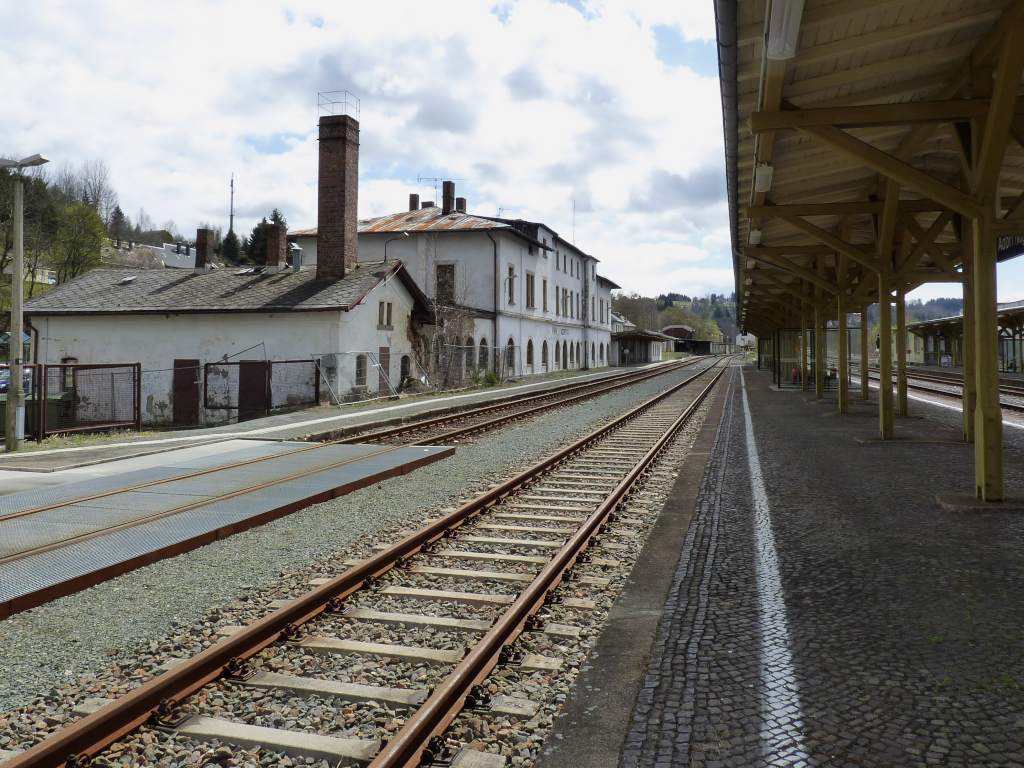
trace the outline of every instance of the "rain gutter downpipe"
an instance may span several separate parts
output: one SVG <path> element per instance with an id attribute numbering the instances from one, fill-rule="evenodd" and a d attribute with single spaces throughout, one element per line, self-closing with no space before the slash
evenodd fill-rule
<path id="1" fill-rule="evenodd" d="M 494 325 L 494 334 L 492 340 L 492 348 L 498 350 L 498 314 L 500 310 L 501 292 L 501 287 L 499 267 L 498 246 L 497 241 L 492 237 L 490 232 L 484 232 L 492 242 L 494 255 L 495 306 Z M 494 370 L 498 372 L 497 359 L 493 359 L 489 362 L 494 366 Z M 496 352 L 491 357 L 496 358 Z"/>

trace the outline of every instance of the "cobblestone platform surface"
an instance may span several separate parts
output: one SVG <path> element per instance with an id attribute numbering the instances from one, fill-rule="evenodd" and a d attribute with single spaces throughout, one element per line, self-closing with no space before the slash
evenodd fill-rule
<path id="1" fill-rule="evenodd" d="M 621 761 L 623 767 L 979 765 L 1024 766 L 1024 512 L 944 513 L 933 500 L 937 493 L 968 493 L 973 487 L 973 446 L 958 443 L 957 418 L 936 407 L 912 403 L 914 417 L 897 420 L 897 434 L 916 439 L 883 444 L 856 441 L 877 434 L 876 406 L 854 401 L 853 416 L 835 416 L 835 402 L 816 402 L 804 392 L 772 390 L 770 375 L 746 366 L 735 372 L 695 511 Z M 1014 435 L 1006 452 L 1007 493 L 1024 496 L 1024 453 Z"/>

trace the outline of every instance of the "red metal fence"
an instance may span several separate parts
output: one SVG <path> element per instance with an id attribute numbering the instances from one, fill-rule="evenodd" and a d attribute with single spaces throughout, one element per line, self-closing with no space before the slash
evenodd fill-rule
<path id="1" fill-rule="evenodd" d="M 24 364 L 23 386 L 26 400 L 25 437 L 41 441 L 51 434 L 124 428 L 141 429 L 141 363 L 121 363 L 117 364 Z M 4 426 L 9 386 L 9 366 L 0 364 L 0 435 Z"/>

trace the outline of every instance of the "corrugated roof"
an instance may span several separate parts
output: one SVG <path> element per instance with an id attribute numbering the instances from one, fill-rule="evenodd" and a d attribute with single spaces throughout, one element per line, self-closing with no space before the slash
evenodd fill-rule
<path id="1" fill-rule="evenodd" d="M 57 287 L 25 303 L 25 315 L 244 312 L 348 310 L 354 307 L 365 294 L 390 274 L 395 274 L 419 298 L 423 296 L 400 261 L 392 260 L 385 262 L 365 262 L 341 280 L 316 280 L 316 269 L 304 269 L 296 274 L 289 270 L 275 274 L 239 274 L 243 268 L 218 269 L 199 274 L 177 270 L 146 270 L 96 269 Z"/>
<path id="2" fill-rule="evenodd" d="M 359 221 L 359 233 L 388 232 L 424 232 L 454 230 L 458 231 L 477 230 L 512 229 L 508 223 L 460 212 L 453 212 L 444 216 L 440 207 L 430 207 L 412 211 L 407 211 Z"/>

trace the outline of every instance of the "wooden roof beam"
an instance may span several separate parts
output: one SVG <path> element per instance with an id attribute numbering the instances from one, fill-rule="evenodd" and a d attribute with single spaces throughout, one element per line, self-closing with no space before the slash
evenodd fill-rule
<path id="1" fill-rule="evenodd" d="M 768 253 L 766 248 L 755 246 L 749 246 L 744 249 L 744 255 L 755 260 L 773 266 L 811 283 L 833 294 L 838 293 L 838 287 L 821 277 L 789 260 L 783 255 Z"/>
<path id="2" fill-rule="evenodd" d="M 988 201 L 995 194 L 1017 99 L 1017 94 L 1024 65 L 1024 18 L 1018 17 L 1005 26 L 990 106 L 985 126 L 975 174 L 977 195 Z"/>
<path id="3" fill-rule="evenodd" d="M 828 144 L 857 158 L 879 173 L 910 188 L 919 193 L 967 216 L 974 217 L 981 215 L 982 209 L 978 202 L 971 196 L 890 155 L 883 152 L 838 129 L 826 126 L 812 126 L 801 129 Z"/>
<path id="4" fill-rule="evenodd" d="M 878 261 L 862 251 L 855 246 L 796 216 L 781 216 L 780 218 L 795 228 L 824 244 L 834 252 L 844 254 L 857 263 L 876 272 L 884 268 L 880 266 Z"/>
<path id="5" fill-rule="evenodd" d="M 916 247 L 907 258 L 905 264 L 901 266 L 900 272 L 907 272 L 916 265 L 925 252 L 929 253 L 933 260 L 945 273 L 956 273 L 955 268 L 934 245 L 936 237 L 950 223 L 954 214 L 947 211 L 939 216 L 927 231 L 924 231 L 910 213 L 902 213 L 898 214 L 900 220 L 917 242 Z"/>
<path id="6" fill-rule="evenodd" d="M 771 113 L 755 112 L 748 117 L 748 129 L 755 134 L 765 131 L 793 130 L 809 126 L 819 126 L 830 125 L 839 128 L 870 127 L 922 123 L 944 123 L 962 121 L 987 115 L 992 105 L 990 98 L 914 102 L 894 104 L 789 110 Z M 1017 97 L 1015 91 L 1011 103 L 1012 114 L 1024 114 L 1024 98 Z"/>

